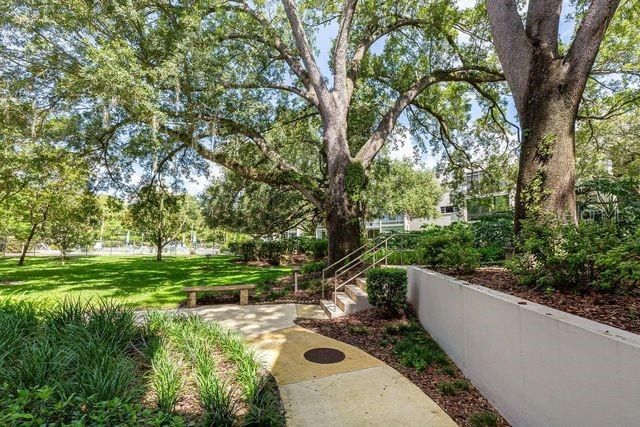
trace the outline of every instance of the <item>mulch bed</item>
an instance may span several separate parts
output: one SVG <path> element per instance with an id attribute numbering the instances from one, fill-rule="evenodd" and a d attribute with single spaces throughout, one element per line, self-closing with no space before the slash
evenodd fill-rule
<path id="1" fill-rule="evenodd" d="M 303 291 L 296 293 L 292 291 L 287 291 L 286 293 L 276 298 L 266 295 L 257 296 L 250 293 L 249 300 L 249 304 L 284 304 L 288 303 L 309 304 L 319 304 L 320 297 L 315 292 Z M 224 292 L 219 292 L 210 294 L 199 294 L 197 300 L 198 306 L 203 305 L 230 304 L 238 304 L 239 300 L 238 295 Z M 185 301 L 181 306 L 187 306 Z"/>
<path id="2" fill-rule="evenodd" d="M 423 372 L 419 373 L 415 369 L 403 366 L 392 352 L 393 344 L 382 345 L 383 330 L 392 320 L 385 318 L 376 308 L 345 317 L 331 320 L 297 319 L 296 323 L 303 327 L 354 346 L 363 350 L 386 363 L 398 371 L 421 389 L 437 403 L 450 416 L 461 426 L 471 426 L 469 419 L 471 415 L 484 411 L 488 411 L 499 414 L 491 404 L 471 384 L 468 390 L 459 391 L 456 395 L 444 395 L 437 389 L 437 385 L 443 381 L 464 380 L 464 376 L 460 370 L 456 368 L 454 373 L 445 373 L 439 368 L 433 365 L 426 368 Z M 407 321 L 416 320 L 415 315 L 409 311 L 407 315 Z M 498 425 L 503 426 L 509 425 L 501 416 Z"/>
<path id="3" fill-rule="evenodd" d="M 605 293 L 592 290 L 579 293 L 558 290 L 550 292 L 540 289 L 527 288 L 519 284 L 517 278 L 504 268 L 500 267 L 483 267 L 470 274 L 459 274 L 443 269 L 439 272 L 479 285 L 503 292 L 537 303 L 634 333 L 640 334 L 640 294 L 636 292 L 624 294 Z"/>

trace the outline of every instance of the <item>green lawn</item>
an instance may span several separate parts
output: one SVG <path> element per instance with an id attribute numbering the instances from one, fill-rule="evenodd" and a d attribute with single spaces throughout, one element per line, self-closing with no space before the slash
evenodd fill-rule
<path id="1" fill-rule="evenodd" d="M 275 279 L 290 272 L 290 268 L 280 267 L 253 267 L 233 262 L 234 258 L 225 256 L 207 257 L 167 257 L 163 262 L 158 262 L 153 258 L 140 256 L 130 257 L 104 256 L 100 257 L 74 257 L 62 264 L 59 259 L 33 257 L 27 259 L 25 267 L 18 267 L 16 258 L 0 258 L 0 300 L 13 296 L 29 299 L 61 299 L 67 296 L 76 297 L 113 297 L 137 307 L 173 307 L 184 301 L 187 297 L 181 290 L 184 286 L 201 285 L 217 285 L 251 283 L 257 283 Z"/>

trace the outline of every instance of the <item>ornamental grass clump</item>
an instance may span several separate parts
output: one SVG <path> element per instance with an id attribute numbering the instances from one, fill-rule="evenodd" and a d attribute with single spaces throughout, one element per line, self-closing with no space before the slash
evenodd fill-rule
<path id="1" fill-rule="evenodd" d="M 161 345 L 154 353 L 152 361 L 152 385 L 155 392 L 157 405 L 159 409 L 169 413 L 173 412 L 180 396 L 180 393 L 184 385 L 184 379 L 182 375 L 182 365 L 180 356 L 169 351 L 165 346 Z"/>
<path id="2" fill-rule="evenodd" d="M 140 383 L 136 380 L 137 362 L 131 355 L 134 345 L 141 339 L 141 331 L 136 327 L 132 310 L 108 301 L 92 302 L 68 299 L 50 308 L 31 306 L 26 303 L 5 303 L 0 309 L 0 326 L 2 333 L 0 348 L 0 377 L 16 391 L 22 389 L 33 389 L 50 386 L 58 397 L 64 399 L 73 396 L 107 401 L 114 398 L 131 399 L 140 394 Z M 16 335 L 21 328 L 21 338 Z"/>
<path id="3" fill-rule="evenodd" d="M 219 324 L 208 322 L 196 315 L 175 315 L 152 313 L 149 317 L 149 327 L 152 332 L 159 335 L 168 342 L 170 348 L 174 349 L 181 354 L 184 367 L 194 379 L 200 406 L 204 409 L 207 424 L 219 426 L 235 425 L 241 422 L 246 425 L 268 425 L 273 426 L 284 425 L 283 413 L 277 389 L 260 362 L 255 352 L 248 347 L 240 335 L 222 329 Z M 244 416 L 240 418 L 239 413 L 243 407 Z"/>
<path id="4" fill-rule="evenodd" d="M 133 310 L 111 301 L 95 301 L 68 299 L 48 306 L 10 300 L 0 303 L 0 425 L 185 425 L 180 419 L 137 403 L 144 391 L 145 383 L 144 366 L 146 330 L 135 323 Z"/>

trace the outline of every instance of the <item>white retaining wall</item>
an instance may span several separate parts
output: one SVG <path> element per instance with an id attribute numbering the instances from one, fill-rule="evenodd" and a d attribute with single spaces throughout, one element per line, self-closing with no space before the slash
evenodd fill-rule
<path id="1" fill-rule="evenodd" d="M 640 336 L 541 305 L 525 301 L 519 298 L 424 269 L 411 266 L 408 270 L 408 298 L 423 325 L 472 382 L 496 407 L 507 420 L 515 426 L 592 426 L 605 427 L 640 426 Z"/>

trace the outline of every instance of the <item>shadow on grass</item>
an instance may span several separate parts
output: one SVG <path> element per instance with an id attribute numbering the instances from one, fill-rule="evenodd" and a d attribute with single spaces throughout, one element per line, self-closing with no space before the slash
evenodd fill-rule
<path id="1" fill-rule="evenodd" d="M 162 307 L 179 305 L 185 298 L 185 294 L 180 290 L 186 286 L 214 286 L 234 284 L 260 283 L 276 279 L 289 272 L 289 268 L 275 267 L 256 267 L 235 263 L 235 258 L 226 256 L 206 257 L 167 257 L 163 262 L 157 262 L 154 258 L 141 256 L 129 257 L 100 256 L 96 257 L 75 257 L 62 264 L 58 258 L 29 258 L 25 266 L 18 268 L 16 258 L 0 259 L 0 281 L 16 281 L 22 283 L 18 286 L 0 286 L 0 297 L 17 296 L 29 299 L 42 298 L 63 298 L 68 295 L 88 297 L 108 297 L 117 298 L 136 306 Z"/>

